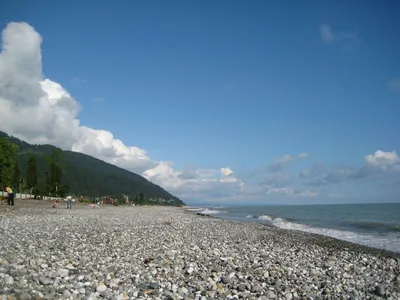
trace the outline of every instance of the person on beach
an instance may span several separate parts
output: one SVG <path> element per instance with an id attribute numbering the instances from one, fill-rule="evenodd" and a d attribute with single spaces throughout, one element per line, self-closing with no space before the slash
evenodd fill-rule
<path id="1" fill-rule="evenodd" d="M 5 184 L 4 189 L 7 193 L 8 194 L 7 197 L 7 201 L 8 205 L 14 206 L 14 195 L 13 190 L 8 186 L 6 185 Z"/>
<path id="2" fill-rule="evenodd" d="M 58 208 L 59 206 L 59 201 L 57 200 L 56 199 L 54 205 L 53 203 L 53 208 Z"/>
<path id="3" fill-rule="evenodd" d="M 72 197 L 71 196 L 67 196 L 66 199 L 67 205 L 67 209 L 72 209 Z"/>

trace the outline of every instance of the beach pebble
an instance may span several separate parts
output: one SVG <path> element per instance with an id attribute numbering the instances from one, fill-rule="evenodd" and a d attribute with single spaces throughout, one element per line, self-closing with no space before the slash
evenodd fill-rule
<path id="1" fill-rule="evenodd" d="M 380 285 L 377 285 L 374 290 L 374 293 L 379 296 L 384 296 L 385 294 L 384 288 Z"/>
<path id="2" fill-rule="evenodd" d="M 99 284 L 101 285 L 97 286 L 96 290 L 98 293 L 102 293 L 106 291 L 107 289 L 107 287 L 103 284 Z"/>
<path id="3" fill-rule="evenodd" d="M 285 299 L 288 300 L 292 300 L 293 298 L 293 297 L 292 293 L 289 292 L 285 294 Z"/>
<path id="4" fill-rule="evenodd" d="M 236 222 L 192 214 L 180 208 L 168 207 L 104 207 L 92 209 L 76 204 L 72 211 L 47 209 L 40 206 L 3 211 L 0 222 L 14 222 L 7 235 L 0 230 L 0 289 L 16 299 L 179 299 L 332 299 L 370 299 L 371 295 L 376 298 L 400 299 L 399 287 L 400 281 L 399 271 L 400 254 L 389 253 L 313 234 L 270 227 L 260 224 Z"/>

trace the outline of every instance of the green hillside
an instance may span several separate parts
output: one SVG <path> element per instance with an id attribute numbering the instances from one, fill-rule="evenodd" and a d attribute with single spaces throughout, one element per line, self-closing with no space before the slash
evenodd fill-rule
<path id="1" fill-rule="evenodd" d="M 182 201 L 169 193 L 159 186 L 152 183 L 143 177 L 90 156 L 81 153 L 69 151 L 63 151 L 65 165 L 65 170 L 63 178 L 63 182 L 69 186 L 70 193 L 89 197 L 100 196 L 105 196 L 118 197 L 122 194 L 126 194 L 133 198 L 143 192 L 144 199 L 158 198 L 168 200 L 168 204 L 175 205 L 184 205 Z M 47 167 L 45 159 L 56 147 L 49 145 L 32 145 L 13 137 L 8 136 L 5 132 L 0 132 L 0 137 L 5 137 L 15 144 L 19 145 L 19 152 L 17 158 L 17 162 L 22 175 L 25 176 L 28 161 L 31 156 L 35 157 L 38 165 L 38 178 L 40 190 L 44 190 L 45 174 Z"/>

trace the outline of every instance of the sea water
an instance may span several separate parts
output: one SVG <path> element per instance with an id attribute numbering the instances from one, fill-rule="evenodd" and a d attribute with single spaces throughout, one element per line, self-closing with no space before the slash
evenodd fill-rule
<path id="1" fill-rule="evenodd" d="M 400 203 L 387 203 L 383 204 L 347 204 L 325 205 L 268 206 L 244 206 L 209 208 L 197 208 L 195 211 L 214 215 L 226 219 L 262 223 L 285 229 L 292 229 L 325 235 L 359 244 L 392 251 L 400 252 Z"/>

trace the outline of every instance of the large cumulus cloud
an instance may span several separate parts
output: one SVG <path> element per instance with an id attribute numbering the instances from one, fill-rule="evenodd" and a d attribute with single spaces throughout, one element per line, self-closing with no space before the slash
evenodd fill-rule
<path id="1" fill-rule="evenodd" d="M 175 170 L 171 162 L 161 162 L 151 159 L 145 150 L 138 147 L 125 145 L 121 140 L 115 138 L 110 131 L 95 129 L 80 125 L 79 117 L 80 105 L 60 84 L 44 77 L 42 71 L 42 60 L 41 51 L 42 37 L 33 27 L 26 23 L 13 23 L 8 24 L 2 32 L 2 51 L 0 55 L 0 130 L 32 143 L 41 144 L 48 143 L 66 149 L 84 153 L 98 158 L 126 169 L 140 174 L 179 196 L 190 194 L 213 193 L 218 190 L 225 195 L 233 194 L 242 189 L 242 184 L 228 167 L 220 170 L 195 170 L 190 178 L 185 177 L 185 171 Z"/>

